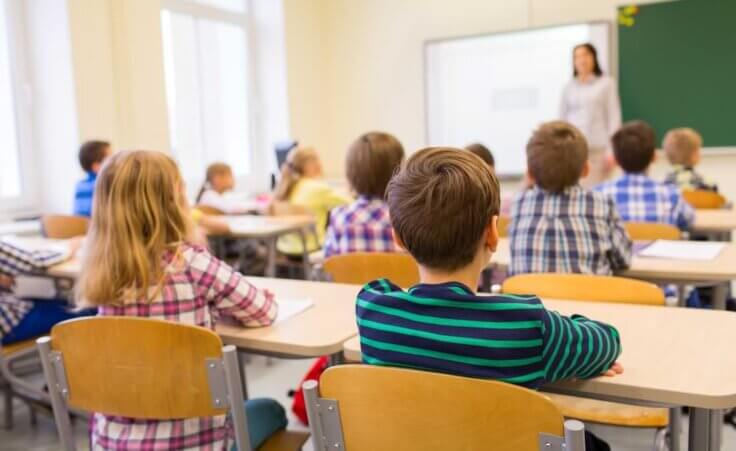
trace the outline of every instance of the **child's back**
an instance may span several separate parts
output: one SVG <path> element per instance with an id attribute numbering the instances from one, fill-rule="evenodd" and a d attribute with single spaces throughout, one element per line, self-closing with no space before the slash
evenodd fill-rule
<path id="1" fill-rule="evenodd" d="M 177 322 L 214 329 L 216 321 L 220 316 L 228 316 L 247 326 L 271 325 L 277 313 L 277 306 L 271 294 L 255 288 L 240 274 L 214 257 L 204 248 L 190 244 L 191 231 L 182 181 L 174 162 L 164 154 L 155 152 L 125 152 L 113 156 L 102 171 L 98 185 L 98 192 L 78 294 L 80 301 L 99 306 L 99 315 L 144 317 Z M 227 416 L 174 420 L 140 420 L 94 413 L 91 425 L 91 447 L 137 449 L 181 449 L 191 447 L 211 447 L 225 449 L 232 438 Z"/>
<path id="2" fill-rule="evenodd" d="M 416 368 L 469 376 L 491 378 L 530 387 L 565 378 L 595 376 L 609 369 L 620 352 L 618 333 L 613 327 L 577 316 L 571 319 L 547 310 L 536 296 L 483 296 L 475 293 L 481 271 L 489 261 L 498 243 L 497 221 L 500 199 L 498 183 L 492 172 L 478 157 L 454 149 L 430 148 L 415 153 L 389 184 L 387 196 L 397 244 L 407 250 L 419 264 L 421 283 L 405 291 L 383 278 L 367 284 L 358 295 L 356 311 L 363 356 L 365 363 Z"/>
<path id="3" fill-rule="evenodd" d="M 324 247 L 325 256 L 355 252 L 391 252 L 396 250 L 393 242 L 388 207 L 383 198 L 388 182 L 403 159 L 404 153 L 403 147 L 395 137 L 386 133 L 372 132 L 361 136 L 350 146 L 346 160 L 346 173 L 351 186 L 358 198 L 350 204 L 337 207 L 330 212 Z"/>
<path id="4" fill-rule="evenodd" d="M 651 222 L 671 224 L 683 229 L 687 228 L 694 222 L 694 210 L 685 202 L 676 186 L 659 182 L 645 175 L 655 156 L 655 137 L 653 129 L 646 123 L 639 121 L 634 121 L 626 124 L 615 134 L 612 140 L 615 158 L 625 173 L 620 179 L 600 184 L 595 190 L 613 199 L 620 216 L 625 222 Z"/>
<path id="5" fill-rule="evenodd" d="M 562 122 L 551 122 L 540 127 L 531 138 L 527 147 L 529 175 L 535 186 L 523 192 L 517 199 L 512 208 L 509 234 L 511 257 L 510 273 L 559 272 L 611 275 L 614 270 L 628 267 L 631 257 L 631 242 L 618 216 L 613 202 L 603 195 L 587 191 L 578 184 L 579 180 L 587 171 L 587 143 L 581 133 L 569 124 Z"/>

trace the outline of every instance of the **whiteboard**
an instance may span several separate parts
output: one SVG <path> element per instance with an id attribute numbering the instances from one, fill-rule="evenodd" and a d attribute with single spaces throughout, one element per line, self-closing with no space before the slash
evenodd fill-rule
<path id="1" fill-rule="evenodd" d="M 493 151 L 498 175 L 518 175 L 526 172 L 526 144 L 533 130 L 542 122 L 558 118 L 562 90 L 572 77 L 572 49 L 580 43 L 591 42 L 596 47 L 602 70 L 608 74 L 610 49 L 610 28 L 607 22 L 595 22 L 428 42 L 425 47 L 427 141 L 430 146 L 439 145 L 461 147 L 473 142 L 481 142 Z"/>

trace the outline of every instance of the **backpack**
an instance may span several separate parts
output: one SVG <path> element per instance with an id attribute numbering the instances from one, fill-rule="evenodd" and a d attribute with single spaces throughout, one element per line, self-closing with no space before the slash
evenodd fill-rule
<path id="1" fill-rule="evenodd" d="M 304 425 L 308 425 L 308 419 L 304 395 L 302 385 L 305 381 L 310 380 L 319 381 L 321 374 L 328 368 L 328 358 L 324 356 L 317 359 L 307 372 L 300 383 L 298 389 L 290 392 L 289 395 L 294 397 L 293 398 L 291 410 Z"/>

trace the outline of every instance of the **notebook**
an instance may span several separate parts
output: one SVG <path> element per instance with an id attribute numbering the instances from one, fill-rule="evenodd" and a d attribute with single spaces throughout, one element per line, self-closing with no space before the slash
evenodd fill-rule
<path id="1" fill-rule="evenodd" d="M 309 298 L 302 299 L 290 298 L 277 298 L 277 302 L 279 307 L 277 316 L 274 322 L 274 324 L 282 323 L 312 307 L 314 304 L 313 300 Z"/>
<path id="2" fill-rule="evenodd" d="M 709 261 L 714 260 L 724 248 L 725 243 L 715 242 L 685 241 L 657 240 L 639 251 L 637 255 L 641 257 L 688 260 Z"/>

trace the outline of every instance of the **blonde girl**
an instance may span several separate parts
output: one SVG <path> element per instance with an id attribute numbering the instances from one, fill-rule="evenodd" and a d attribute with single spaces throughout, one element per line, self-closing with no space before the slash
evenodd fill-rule
<path id="1" fill-rule="evenodd" d="M 347 196 L 339 193 L 323 180 L 322 166 L 317 152 L 311 148 L 296 148 L 289 152 L 286 161 L 282 166 L 280 180 L 274 192 L 274 199 L 277 204 L 287 204 L 296 213 L 302 212 L 311 214 L 315 217 L 318 243 L 310 234 L 307 244 L 309 252 L 318 249 L 322 246 L 329 211 L 335 207 L 349 203 L 351 199 Z M 289 235 L 279 238 L 278 247 L 281 252 L 288 254 L 300 255 L 303 251 L 301 239 L 295 235 Z"/>
<path id="2" fill-rule="evenodd" d="M 106 161 L 98 178 L 92 218 L 77 296 L 80 303 L 98 307 L 100 315 L 147 317 L 214 328 L 216 316 L 230 316 L 246 326 L 264 326 L 273 323 L 278 306 L 269 292 L 255 288 L 240 274 L 214 257 L 204 248 L 193 244 L 193 230 L 183 182 L 175 162 L 163 153 L 146 151 L 118 152 Z M 138 420 L 94 413 L 91 420 L 91 449 L 182 449 L 186 447 L 203 447 L 220 450 L 227 450 L 232 442 L 231 427 L 226 416 L 162 421 Z M 273 400 L 253 400 L 246 403 L 249 418 L 259 423 L 250 425 L 252 446 L 256 448 L 271 434 L 287 425 L 283 408 Z"/>

